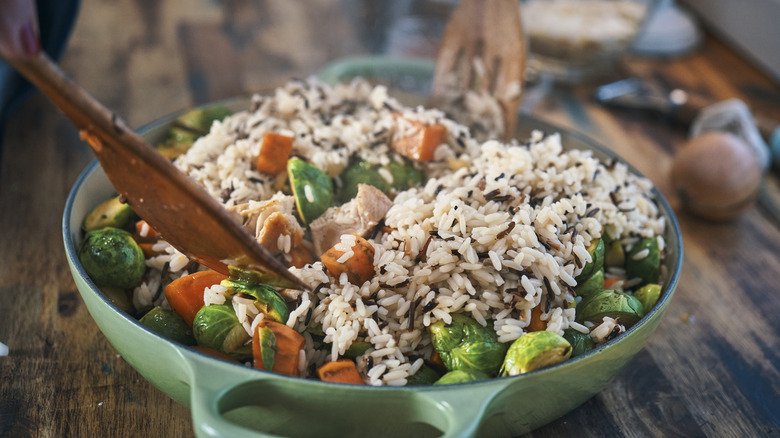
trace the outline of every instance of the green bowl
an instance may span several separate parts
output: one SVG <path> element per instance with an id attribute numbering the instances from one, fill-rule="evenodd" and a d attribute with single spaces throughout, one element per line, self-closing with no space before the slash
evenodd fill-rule
<path id="1" fill-rule="evenodd" d="M 289 377 L 258 370 L 217 359 L 166 339 L 149 330 L 106 298 L 85 273 L 76 255 L 81 223 L 91 209 L 115 193 L 99 164 L 93 161 L 82 173 L 69 194 L 63 217 L 63 237 L 68 262 L 77 287 L 90 313 L 105 336 L 128 363 L 149 381 L 178 402 L 191 408 L 195 434 L 200 437 L 259 437 L 390 436 L 507 437 L 529 432 L 573 410 L 605 387 L 643 347 L 658 325 L 675 289 L 682 263 L 682 243 L 678 224 L 671 208 L 658 191 L 654 193 L 667 223 L 664 292 L 660 300 L 640 322 L 610 342 L 586 354 L 551 367 L 521 375 L 479 382 L 440 386 L 404 387 L 376 387 L 339 384 Z M 518 123 L 518 138 L 527 138 L 533 129 L 561 133 L 565 148 L 592 149 L 601 158 L 617 158 L 612 152 L 583 136 L 566 132 L 542 121 L 520 116 Z M 373 69 L 375 58 L 350 60 L 327 70 L 340 72 L 336 80 L 349 79 L 357 71 L 370 77 L 370 72 L 404 74 L 403 69 Z M 161 139 L 176 114 L 141 129 L 141 134 L 152 143 Z M 236 109 L 248 108 L 247 98 L 218 102 Z"/>

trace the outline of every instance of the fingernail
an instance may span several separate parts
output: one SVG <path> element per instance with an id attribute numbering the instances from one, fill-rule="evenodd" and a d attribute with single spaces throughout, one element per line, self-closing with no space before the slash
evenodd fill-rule
<path id="1" fill-rule="evenodd" d="M 24 54 L 30 56 L 37 55 L 40 50 L 40 43 L 35 24 L 31 21 L 21 27 L 19 35 L 20 39 L 21 48 Z"/>

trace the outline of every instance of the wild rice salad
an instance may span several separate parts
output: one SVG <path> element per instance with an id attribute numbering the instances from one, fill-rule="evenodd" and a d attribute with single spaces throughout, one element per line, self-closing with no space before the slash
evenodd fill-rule
<path id="1" fill-rule="evenodd" d="M 541 367 L 577 354 L 577 335 L 584 336 L 591 347 L 617 336 L 650 309 L 636 308 L 635 300 L 650 308 L 660 293 L 657 262 L 664 254 L 664 222 L 647 180 L 636 176 L 620 161 L 601 162 L 589 151 L 564 149 L 560 135 L 535 132 L 528 141 L 503 143 L 489 137 L 501 129 L 499 107 L 483 96 L 469 96 L 457 122 L 438 109 L 407 108 L 389 95 L 387 89 L 358 79 L 348 84 L 327 85 L 314 80 L 292 80 L 271 95 L 253 96 L 250 109 L 217 121 L 174 163 L 241 219 L 247 229 L 294 272 L 311 290 L 276 289 L 287 305 L 286 325 L 302 335 L 303 347 L 295 353 L 295 374 L 316 379 L 322 365 L 349 358 L 363 383 L 374 385 L 403 385 L 422 382 L 414 378 L 423 367 L 439 370 L 432 380 L 459 367 L 457 353 L 448 349 L 439 329 L 456 323 L 483 327 L 507 360 L 482 370 L 487 377 L 529 371 L 532 365 L 513 372 L 510 344 L 531 333 L 548 332 L 555 335 L 556 359 L 543 359 Z M 208 268 L 197 266 L 158 237 L 147 252 L 142 283 L 131 290 L 134 310 L 143 313 L 156 306 L 172 308 L 162 291 L 170 282 Z M 201 288 L 204 307 L 228 305 L 244 330 L 244 345 L 248 345 L 270 313 L 255 305 L 257 298 L 219 281 Z M 328 211 L 301 211 L 298 202 L 313 206 L 326 185 L 305 182 L 296 189 L 289 158 L 302 166 L 314 166 L 333 184 Z M 625 308 L 582 320 L 577 313 L 591 311 L 578 303 L 607 289 L 630 301 Z M 291 142 L 287 167 L 266 169 L 258 160 L 275 136 Z M 351 172 L 361 166 L 374 172 L 356 190 Z M 643 271 L 631 267 L 655 256 L 655 272 L 646 279 Z M 600 283 L 593 292 L 582 289 L 599 262 Z M 435 144 L 426 153 L 402 144 L 409 139 Z M 136 233 L 142 239 L 155 235 L 142 221 Z M 432 137 L 424 140 L 422 132 L 431 126 L 439 127 Z M 654 286 L 655 299 L 646 299 L 645 286 Z M 353 272 L 362 262 L 369 272 Z M 240 360 L 252 364 L 252 353 Z M 472 132 L 488 134 L 478 139 Z"/>

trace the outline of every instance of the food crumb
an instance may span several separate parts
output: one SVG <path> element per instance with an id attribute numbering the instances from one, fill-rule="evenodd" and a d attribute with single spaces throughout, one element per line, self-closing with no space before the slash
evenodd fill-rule
<path id="1" fill-rule="evenodd" d="M 9 350 L 8 346 L 1 342 L 0 343 L 0 356 L 8 356 L 9 352 Z"/>
<path id="2" fill-rule="evenodd" d="M 695 316 L 690 314 L 686 312 L 683 312 L 680 316 L 681 321 L 684 323 L 691 324 L 695 323 Z"/>
<path id="3" fill-rule="evenodd" d="M 100 407 L 103 405 L 103 402 L 99 402 L 97 406 Z"/>

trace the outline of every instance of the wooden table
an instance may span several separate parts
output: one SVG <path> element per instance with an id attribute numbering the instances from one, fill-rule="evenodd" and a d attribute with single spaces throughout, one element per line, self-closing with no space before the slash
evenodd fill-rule
<path id="1" fill-rule="evenodd" d="M 95 325 L 78 294 L 67 267 L 61 236 L 61 215 L 69 189 L 93 156 L 67 121 L 38 93 L 12 114 L 4 133 L 0 176 L 0 298 L 0 341 L 8 345 L 11 354 L 0 358 L 0 436 L 18 437 L 107 436 L 191 436 L 190 413 L 147 382 L 115 352 Z M 678 288 L 663 321 L 650 342 L 610 386 L 576 410 L 532 434 L 536 436 L 777 436 L 780 432 L 780 256 L 780 221 L 777 214 L 777 177 L 769 176 L 761 202 L 732 223 L 708 223 L 680 213 L 679 220 L 684 235 L 685 261 Z M 292 76 L 305 77 L 335 58 L 387 48 L 391 51 L 429 53 L 436 40 L 414 38 L 414 32 L 394 32 L 388 43 L 366 32 L 366 17 L 394 15 L 385 2 L 321 0 L 306 3 L 275 0 L 260 2 L 85 0 L 62 63 L 63 69 L 136 128 L 168 113 L 200 103 L 266 88 Z M 686 132 L 653 115 L 605 108 L 591 102 L 592 83 L 571 87 L 558 87 L 533 110 L 533 115 L 594 137 L 618 152 L 672 197 L 667 175 L 674 151 L 684 143 Z M 612 80 L 632 73 L 671 86 L 699 92 L 715 101 L 734 97 L 744 99 L 757 115 L 780 117 L 780 88 L 725 45 L 710 36 L 696 54 L 675 60 L 631 60 Z"/>

